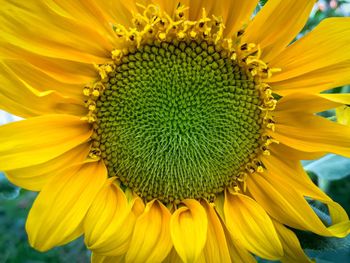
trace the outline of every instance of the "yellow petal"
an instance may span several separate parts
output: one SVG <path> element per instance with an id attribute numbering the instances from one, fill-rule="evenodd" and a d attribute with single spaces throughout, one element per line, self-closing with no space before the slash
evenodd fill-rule
<path id="1" fill-rule="evenodd" d="M 82 13 L 75 13 L 75 17 L 69 17 L 61 10 L 48 1 L 44 3 L 41 1 L 24 1 L 17 4 L 7 2 L 0 12 L 0 21 L 2 25 L 2 33 L 0 37 L 0 48 L 2 55 L 6 55 L 10 47 L 20 48 L 33 53 L 48 57 L 65 59 L 79 62 L 94 63 L 102 64 L 110 60 L 110 52 L 114 46 L 102 35 L 96 29 L 92 23 L 82 23 L 79 17 Z M 113 28 L 109 25 L 111 33 Z M 59 1 L 63 3 L 69 1 Z"/>
<path id="2" fill-rule="evenodd" d="M 62 11 L 75 22 L 82 22 L 82 24 L 87 25 L 98 32 L 116 48 L 118 44 L 118 40 L 115 36 L 112 25 L 119 23 L 125 26 L 132 26 L 132 14 L 137 11 L 136 6 L 137 1 L 107 0 L 81 0 L 77 1 L 61 0 L 54 0 L 52 1 L 48 1 L 51 9 L 62 14 Z"/>
<path id="3" fill-rule="evenodd" d="M 90 83 L 96 80 L 98 74 L 94 66 L 90 63 L 87 64 L 83 63 L 73 62 L 56 58 L 49 58 L 40 56 L 36 56 L 30 53 L 23 54 L 24 59 L 33 65 L 38 68 L 43 72 L 55 79 L 62 82 L 72 84 L 82 84 Z M 17 50 L 18 53 L 22 51 Z"/>
<path id="4" fill-rule="evenodd" d="M 308 92 L 319 92 L 323 90 L 343 85 L 349 83 L 350 53 L 348 47 L 350 40 L 350 18 L 330 18 L 322 21 L 314 30 L 285 49 L 282 53 L 268 64 L 272 67 L 281 68 L 281 72 L 275 74 L 268 80 L 278 92 Z"/>
<path id="5" fill-rule="evenodd" d="M 171 250 L 172 246 L 170 235 L 170 219 L 171 215 L 169 210 L 164 205 L 157 201 L 152 201 L 147 204 L 142 215 L 137 219 L 126 257 L 126 262 L 135 263 L 148 263 L 153 263 L 162 262 Z"/>
<path id="6" fill-rule="evenodd" d="M 258 0 L 241 1 L 231 0 L 226 1 L 198 0 L 189 0 L 190 8 L 190 19 L 195 20 L 200 19 L 202 14 L 202 8 L 205 8 L 207 13 L 209 16 L 214 15 L 218 17 L 222 17 L 225 27 L 224 36 L 230 36 L 233 34 L 235 34 L 247 23 L 258 3 Z"/>
<path id="7" fill-rule="evenodd" d="M 337 94 L 311 94 L 295 93 L 284 97 L 279 100 L 276 107 L 276 112 L 290 113 L 291 115 L 293 112 L 312 113 L 316 113 L 324 111 L 330 109 L 335 108 L 344 104 L 350 104 L 350 94 L 343 94 L 345 93 Z"/>
<path id="8" fill-rule="evenodd" d="M 229 231 L 225 229 L 225 234 L 228 245 L 230 255 L 232 262 L 243 263 L 254 263 L 257 261 L 256 260 L 252 254 L 243 246 L 240 244 L 238 240 L 233 240 L 228 232 Z"/>
<path id="9" fill-rule="evenodd" d="M 141 198 L 130 189 L 128 187 L 125 191 L 125 193 L 127 200 L 128 203 L 131 208 L 131 210 L 135 217 L 137 218 L 143 213 L 145 208 L 145 204 Z"/>
<path id="10" fill-rule="evenodd" d="M 348 74 L 350 66 L 350 61 L 344 61 L 337 64 L 332 64 L 328 66 L 323 67 L 304 74 L 301 71 L 298 76 L 290 78 L 286 76 L 287 80 L 274 81 L 274 76 L 278 77 L 278 73 L 274 74 L 272 78 L 267 80 L 271 86 L 274 92 L 284 96 L 294 93 L 309 93 L 316 94 L 323 91 L 328 89 L 345 85 L 350 83 L 350 75 Z"/>
<path id="11" fill-rule="evenodd" d="M 224 33 L 228 36 L 235 34 L 240 30 L 245 27 L 253 13 L 259 2 L 258 0 L 245 0 L 241 1 L 231 0 L 229 1 L 215 1 L 216 4 L 222 6 L 222 11 L 225 15 L 223 16 L 227 19 L 224 20 L 226 28 Z"/>
<path id="12" fill-rule="evenodd" d="M 224 208 L 225 218 L 225 222 L 233 240 L 237 240 L 247 249 L 251 252 L 261 257 L 272 260 L 281 258 L 283 255 L 283 250 L 275 229 L 270 218 L 259 204 L 247 196 L 237 193 L 226 192 Z"/>
<path id="13" fill-rule="evenodd" d="M 220 193 L 222 194 L 218 194 L 215 199 L 215 210 L 223 221 L 225 218 L 224 213 L 224 209 L 225 197 L 224 193 Z"/>
<path id="14" fill-rule="evenodd" d="M 285 184 L 289 184 L 293 185 L 295 190 L 301 190 L 304 196 L 307 196 L 320 199 L 329 199 L 326 194 L 321 191 L 318 187 L 316 187 L 304 170 L 300 162 L 300 159 L 295 158 L 299 156 L 294 156 L 294 151 L 296 150 L 287 147 L 283 147 L 282 148 L 283 144 L 276 145 L 270 145 L 271 156 L 264 156 L 261 158 L 264 164 L 271 175 L 272 176 L 276 176 L 276 180 L 282 180 Z M 270 177 L 265 177 L 268 179 Z"/>
<path id="15" fill-rule="evenodd" d="M 278 148 L 273 147 L 270 156 L 261 158 L 267 170 L 261 175 L 258 174 L 250 176 L 247 180 L 247 187 L 253 196 L 265 209 L 270 214 L 280 222 L 299 229 L 311 231 L 320 235 L 329 236 L 344 237 L 350 230 L 350 223 L 347 215 L 343 208 L 338 204 L 334 202 L 313 183 L 303 169 L 299 160 L 292 160 L 288 158 L 288 152 L 285 156 Z M 313 211 L 304 198 L 310 199 L 317 200 L 327 205 L 332 221 L 332 226 L 326 227 Z"/>
<path id="16" fill-rule="evenodd" d="M 249 262 L 249 263 L 253 262 L 257 262 L 256 261 L 252 255 L 248 252 L 246 248 L 241 245 L 237 239 L 233 241 L 227 229 L 227 225 L 223 225 L 223 227 L 231 259 L 235 262 L 240 262 L 244 263 Z M 225 194 L 221 194 L 216 196 L 215 203 L 215 210 L 220 217 L 222 222 L 225 222 L 225 214 L 224 210 L 225 200 Z"/>
<path id="17" fill-rule="evenodd" d="M 247 178 L 247 186 L 254 199 L 272 216 L 284 224 L 298 229 L 311 231 L 320 235 L 324 232 L 325 226 L 312 209 L 303 196 L 299 194 L 297 190 L 294 190 L 291 182 L 284 184 L 276 180 L 272 182 L 265 177 L 273 177 L 269 173 L 265 176 L 258 174 L 254 174 Z"/>
<path id="18" fill-rule="evenodd" d="M 256 261 L 253 255 L 249 253 L 245 247 L 239 244 L 235 241 L 233 241 L 233 244 L 229 246 L 230 255 L 232 260 L 232 262 L 243 263 L 255 263 Z"/>
<path id="19" fill-rule="evenodd" d="M 2 62 L 17 78 L 39 92 L 51 91 L 56 91 L 60 94 L 65 98 L 70 98 L 75 99 L 78 103 L 82 104 L 85 98 L 82 92 L 83 87 L 86 83 L 81 82 L 77 84 L 67 83 L 59 81 L 51 77 L 32 65 L 22 60 L 10 59 L 12 60 L 2 60 Z"/>
<path id="20" fill-rule="evenodd" d="M 161 10 L 163 10 L 168 14 L 173 14 L 179 3 L 179 1 L 175 0 L 166 0 L 168 1 L 160 0 L 153 0 L 152 2 L 156 5 L 158 5 L 159 6 Z M 186 1 L 181 1 L 181 5 L 182 4 L 186 6 L 189 7 L 189 5 L 188 0 L 184 0 Z M 142 4 L 146 6 L 149 4 L 147 0 L 144 0 Z M 186 9 L 185 13 L 187 11 Z"/>
<path id="21" fill-rule="evenodd" d="M 112 1 L 108 0 L 94 0 L 99 6 L 101 8 L 102 12 L 106 14 L 109 18 L 108 20 L 113 22 L 111 23 L 118 23 L 128 27 L 133 26 L 132 21 L 132 14 L 135 14 L 138 10 L 136 3 L 140 3 L 142 1 L 130 1 L 116 0 Z M 73 9 L 72 15 L 74 15 L 74 11 Z M 68 2 L 72 2 L 70 1 L 65 1 Z M 165 2 L 169 2 L 167 1 L 162 1 Z M 87 2 L 87 6 L 89 5 Z M 147 3 L 143 3 L 144 5 Z"/>
<path id="22" fill-rule="evenodd" d="M 210 18 L 213 14 L 218 17 L 222 17 L 225 28 L 224 33 L 225 36 L 230 36 L 233 34 L 235 34 L 247 23 L 258 3 L 258 0 L 240 1 L 233 0 L 223 1 L 201 0 L 190 0 L 189 3 L 190 10 L 189 11 L 189 18 L 193 20 L 197 20 L 201 18 L 203 7 Z"/>
<path id="23" fill-rule="evenodd" d="M 82 164 L 87 157 L 90 150 L 90 145 L 86 143 L 76 147 L 60 156 L 47 162 L 41 164 L 18 169 L 14 170 L 7 171 L 6 174 L 7 178 L 14 184 L 22 188 L 28 189 L 33 191 L 37 191 L 41 190 L 48 181 L 52 178 L 61 173 L 63 169 L 80 164 Z"/>
<path id="24" fill-rule="evenodd" d="M 336 109 L 337 122 L 338 122 L 344 125 L 350 126 L 350 107 L 348 106 L 341 106 Z"/>
<path id="25" fill-rule="evenodd" d="M 54 90 L 39 91 L 24 79 L 36 77 L 31 74 L 32 72 L 23 71 L 19 72 L 17 71 L 22 68 L 17 68 L 15 72 L 11 67 L 16 67 L 18 63 L 12 63 L 7 60 L 8 66 L 5 62 L 0 62 L 0 107 L 5 110 L 14 114 L 25 118 L 39 115 L 52 114 L 56 114 L 60 113 L 65 114 L 69 114 L 81 116 L 85 114 L 86 110 L 83 104 L 83 100 L 78 100 L 71 98 L 62 96 L 61 94 Z M 39 84 L 36 82 L 38 86 L 45 84 L 50 86 L 50 83 L 44 81 Z M 53 87 L 47 86 L 47 88 L 55 88 Z M 80 91 L 82 94 L 82 88 L 80 87 Z"/>
<path id="26" fill-rule="evenodd" d="M 124 260 L 125 256 L 124 255 L 120 256 L 114 256 L 116 257 L 109 256 L 105 256 L 94 253 L 92 253 L 91 258 L 91 263 L 123 263 L 126 261 Z"/>
<path id="27" fill-rule="evenodd" d="M 326 152 L 308 152 L 294 149 L 280 142 L 281 143 L 269 145 L 269 149 L 270 151 L 277 148 L 281 155 L 288 156 L 289 159 L 294 160 L 298 160 L 296 161 L 303 160 L 312 160 L 320 158 L 326 154 Z"/>
<path id="28" fill-rule="evenodd" d="M 203 201 L 202 204 L 205 209 L 207 213 L 208 221 L 208 233 L 207 240 L 205 246 L 203 250 L 203 255 L 207 263 L 208 262 L 229 262 L 231 261 L 228 247 L 223 227 L 212 205 L 205 201 Z"/>
<path id="29" fill-rule="evenodd" d="M 223 225 L 225 235 L 231 259 L 235 262 L 240 262 L 244 263 L 249 262 L 256 262 L 256 261 L 252 255 L 248 252 L 246 248 L 241 245 L 237 239 L 233 241 L 231 236 L 230 235 L 226 225 Z M 225 200 L 225 194 L 221 194 L 216 196 L 215 203 L 215 209 L 217 213 L 220 217 L 222 222 L 225 222 L 225 214 L 224 210 Z"/>
<path id="30" fill-rule="evenodd" d="M 276 112 L 274 114 L 274 118 L 276 122 L 275 127 L 275 131 L 270 134 L 279 141 L 295 149 L 308 152 L 320 152 L 320 151 L 333 153 L 350 157 L 350 127 L 329 121 L 319 116 L 296 112 L 291 113 L 287 112 Z"/>
<path id="31" fill-rule="evenodd" d="M 190 0 L 188 1 L 189 11 L 189 19 L 192 20 L 197 20 L 201 18 L 203 8 L 205 8 L 206 13 L 209 14 L 210 14 L 210 10 L 211 10 L 214 4 L 214 1 L 206 0 Z"/>
<path id="32" fill-rule="evenodd" d="M 132 213 L 124 193 L 118 186 L 113 183 L 113 177 L 107 181 L 105 185 L 93 201 L 84 221 L 85 241 L 86 244 L 89 249 L 96 253 L 111 256 L 117 256 L 126 253 L 135 223 L 135 218 Z"/>
<path id="33" fill-rule="evenodd" d="M 29 213 L 26 224 L 26 228 L 31 246 L 41 251 L 45 251 L 55 246 L 62 245 L 69 242 L 82 234 L 82 222 L 89 208 L 95 197 L 105 182 L 107 177 L 107 171 L 104 165 L 99 162 L 92 162 L 79 167 L 75 167 L 66 170 L 51 180 L 42 190 L 36 199 Z"/>
<path id="34" fill-rule="evenodd" d="M 243 41 L 250 43 L 256 43 L 262 48 L 262 58 L 267 62 L 269 61 L 281 52 L 296 36 L 306 23 L 315 1 L 313 0 L 269 0 L 248 26 L 243 36 Z"/>
<path id="35" fill-rule="evenodd" d="M 171 236 L 173 243 L 175 249 L 182 260 L 186 263 L 195 263 L 201 254 L 205 244 L 207 237 L 207 233 L 208 221 L 207 216 L 204 209 L 197 200 L 188 199 L 183 201 L 185 206 L 178 208 L 173 214 L 170 221 L 170 228 Z"/>
<path id="36" fill-rule="evenodd" d="M 83 63 L 60 59 L 61 58 L 53 58 L 45 57 L 28 52 L 22 49 L 10 47 L 6 50 L 11 53 L 10 58 L 14 58 L 19 57 L 27 62 L 37 69 L 59 82 L 67 83 L 71 85 L 79 84 L 82 87 L 88 83 L 90 83 L 97 79 L 98 73 L 94 67 L 92 63 Z M 1 43 L 0 48 L 1 50 Z"/>
<path id="37" fill-rule="evenodd" d="M 129 201 L 129 205 L 131 205 L 133 214 L 137 217 L 139 217 L 143 212 L 145 208 L 145 205 L 142 199 L 138 196 L 134 195 L 134 197 Z"/>
<path id="38" fill-rule="evenodd" d="M 35 165 L 46 162 L 55 158 L 82 143 L 86 142 L 92 134 L 92 132 L 88 124 L 82 121 L 78 117 L 66 115 L 46 115 L 4 125 L 0 127 L 0 170 L 11 170 Z"/>
<path id="39" fill-rule="evenodd" d="M 283 246 L 284 251 L 284 255 L 282 259 L 281 258 L 282 263 L 292 263 L 296 262 L 301 263 L 308 263 L 312 262 L 307 256 L 304 252 L 300 245 L 299 241 L 295 234 L 290 230 L 275 220 L 273 220 L 273 222 Z"/>

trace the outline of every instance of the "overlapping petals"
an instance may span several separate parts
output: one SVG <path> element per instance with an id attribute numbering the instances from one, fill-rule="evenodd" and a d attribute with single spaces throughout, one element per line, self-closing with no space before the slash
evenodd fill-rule
<path id="1" fill-rule="evenodd" d="M 6 171 L 35 165 L 47 162 L 57 157 L 79 145 L 87 141 L 91 135 L 92 131 L 87 123 L 81 121 L 79 117 L 60 114 L 62 115 L 46 115 L 33 118 L 4 125 L 0 127 L 0 170 Z"/>
<path id="2" fill-rule="evenodd" d="M 41 251 L 45 251 L 59 245 L 62 245 L 75 239 L 83 233 L 83 227 L 82 229 L 83 220 L 95 197 L 102 187 L 107 177 L 107 171 L 103 164 L 97 162 L 93 162 L 78 166 L 72 167 L 66 170 L 61 174 L 53 178 L 41 191 L 34 203 L 31 209 L 26 223 L 26 227 L 30 244 L 35 248 Z"/>

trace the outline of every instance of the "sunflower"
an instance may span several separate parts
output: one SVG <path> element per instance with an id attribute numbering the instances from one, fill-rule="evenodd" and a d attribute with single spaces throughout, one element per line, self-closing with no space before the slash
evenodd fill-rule
<path id="1" fill-rule="evenodd" d="M 326 18 L 311 33 L 290 44 L 305 24 L 315 1 L 307 0 L 271 0 L 252 18 L 258 1 L 160 0 L 147 1 L 95 0 L 78 1 L 56 0 L 15 1 L 3 1 L 0 13 L 1 28 L 0 43 L 0 102 L 1 108 L 26 119 L 0 127 L 0 168 L 14 184 L 39 193 L 29 213 L 26 228 L 30 245 L 42 252 L 83 236 L 95 262 L 255 262 L 254 255 L 268 259 L 289 262 L 309 262 L 291 228 L 312 232 L 322 236 L 344 237 L 349 233 L 350 223 L 345 211 L 312 183 L 300 164 L 300 160 L 314 159 L 328 152 L 350 157 L 350 127 L 324 119 L 315 113 L 349 104 L 350 94 L 325 94 L 321 92 L 350 82 L 350 18 Z M 312 199 L 326 206 L 332 219 L 330 224 L 325 224 L 309 204 Z"/>

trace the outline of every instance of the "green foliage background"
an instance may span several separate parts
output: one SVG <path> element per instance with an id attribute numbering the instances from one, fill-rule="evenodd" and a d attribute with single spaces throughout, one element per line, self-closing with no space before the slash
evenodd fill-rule
<path id="1" fill-rule="evenodd" d="M 0 263 L 58 263 L 73 262 L 82 263 L 89 262 L 90 253 L 85 249 L 82 238 L 65 246 L 57 248 L 45 253 L 41 253 L 34 250 L 28 245 L 25 229 L 25 220 L 36 194 L 22 189 L 17 188 L 7 181 L 5 177 L 0 172 Z M 332 198 L 341 204 L 350 215 L 350 169 L 348 168 L 350 164 L 350 160 L 335 156 L 330 159 L 320 160 L 316 166 L 309 163 L 304 164 L 314 182 L 320 186 Z M 301 241 L 301 243 L 311 257 L 317 258 L 317 262 L 350 262 L 350 239 L 331 239 L 323 238 L 300 231 L 296 231 Z M 322 0 L 316 4 L 319 8 L 315 8 L 309 21 L 303 30 L 299 37 L 311 30 L 314 27 L 323 19 L 327 17 L 342 16 L 349 16 L 349 10 L 343 8 L 349 4 L 349 0 L 342 1 Z M 334 112 L 331 111 L 322 113 L 325 117 L 334 117 Z M 341 171 L 337 170 L 337 175 L 332 168 L 333 163 L 337 163 Z M 339 87 L 336 92 L 343 91 L 350 92 L 349 87 Z M 260 1 L 260 8 L 268 1 Z M 331 6 L 335 2 L 337 3 L 337 8 Z M 322 170 L 314 167 L 319 167 L 321 164 Z"/>
<path id="2" fill-rule="evenodd" d="M 27 236 L 24 228 L 26 217 L 36 194 L 22 189 L 20 190 L 15 187 L 2 177 L 0 180 L 0 263 L 64 263 L 68 262 L 81 263 L 89 262 L 89 252 L 85 249 L 82 238 L 66 246 L 54 249 L 46 253 L 40 253 L 30 247 L 27 240 Z"/>

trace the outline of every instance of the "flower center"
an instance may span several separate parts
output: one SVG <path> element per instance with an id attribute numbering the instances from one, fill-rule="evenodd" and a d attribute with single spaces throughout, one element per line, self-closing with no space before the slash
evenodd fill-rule
<path id="1" fill-rule="evenodd" d="M 260 151 L 263 126 L 263 120 L 261 108 L 263 104 L 259 91 L 253 79 L 233 60 L 228 57 L 228 52 L 203 40 L 191 41 L 154 42 L 143 46 L 124 56 L 109 75 L 105 90 L 96 102 L 97 130 L 102 158 L 105 162 L 110 176 L 116 176 L 122 184 L 130 188 L 140 196 L 148 200 L 156 198 L 166 203 L 187 198 L 209 198 L 235 182 Z"/>
<path id="2" fill-rule="evenodd" d="M 269 129 L 274 130 L 274 122 L 271 112 L 275 107 L 276 103 L 269 86 L 263 81 L 279 69 L 272 69 L 260 59 L 260 48 L 253 43 L 245 43 L 241 41 L 242 30 L 231 38 L 224 38 L 224 27 L 221 17 L 208 17 L 205 8 L 199 21 L 188 20 L 186 13 L 188 8 L 180 4 L 171 16 L 155 5 L 141 6 L 145 11 L 134 15 L 132 27 L 128 28 L 120 24 L 112 25 L 119 42 L 118 48 L 111 52 L 112 63 L 95 66 L 101 78 L 87 85 L 83 91 L 87 98 L 85 102 L 89 113 L 83 118 L 93 126 L 92 146 L 89 157 L 97 160 L 102 158 L 107 167 L 109 176 L 117 178 L 123 189 L 128 188 L 145 200 L 157 199 L 165 203 L 177 203 L 188 198 L 213 200 L 216 194 L 227 188 L 235 190 L 243 189 L 246 176 L 250 173 L 263 171 L 263 165 L 259 159 L 261 154 L 269 154 L 268 145 L 276 141 L 270 135 Z"/>

